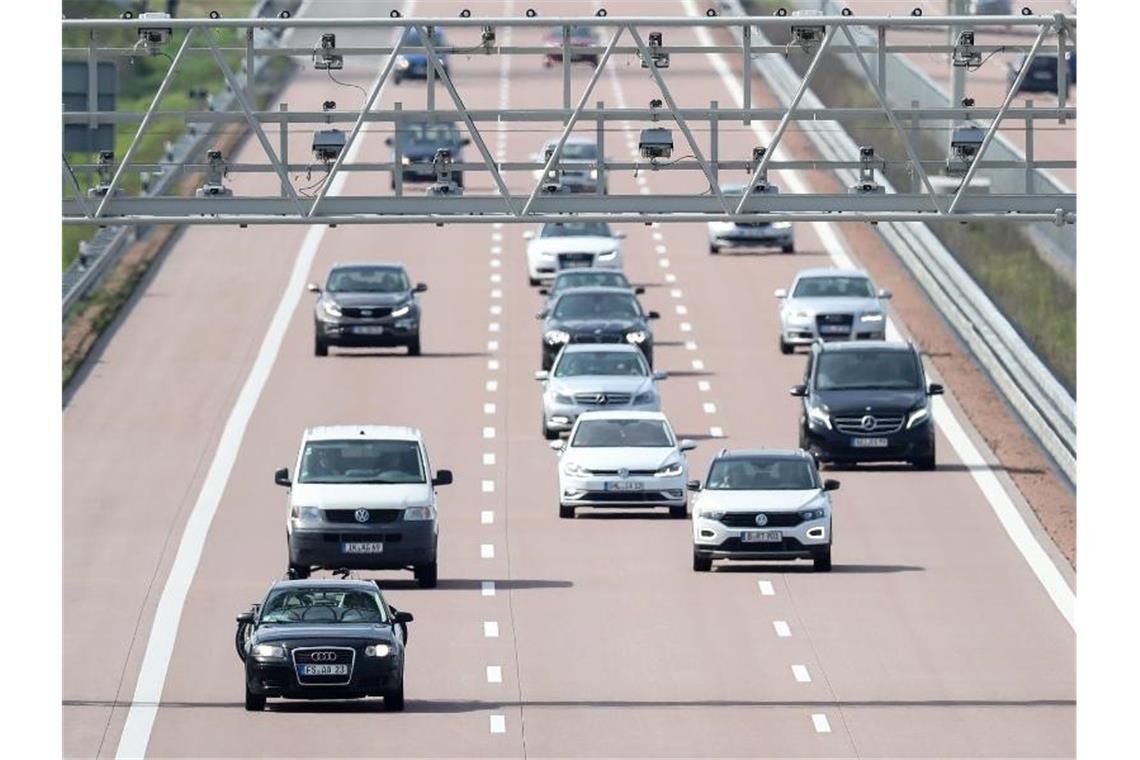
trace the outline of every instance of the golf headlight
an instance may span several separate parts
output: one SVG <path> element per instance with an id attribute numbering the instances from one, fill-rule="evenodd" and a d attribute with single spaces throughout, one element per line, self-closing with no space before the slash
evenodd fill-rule
<path id="1" fill-rule="evenodd" d="M 909 413 L 907 420 L 906 428 L 909 429 L 926 421 L 930 417 L 928 407 L 921 407 Z"/>
<path id="2" fill-rule="evenodd" d="M 256 657 L 282 659 L 286 657 L 285 649 L 283 645 L 275 644 L 256 644 L 251 649 L 251 654 Z"/>
<path id="3" fill-rule="evenodd" d="M 392 648 L 389 644 L 383 643 L 378 643 L 373 645 L 368 645 L 365 649 L 365 656 L 381 657 L 379 658 L 386 657 L 392 652 Z"/>
<path id="4" fill-rule="evenodd" d="M 832 425 L 829 414 L 825 410 L 820 407 L 812 406 L 808 406 L 808 414 L 809 420 L 816 422 L 823 425 L 828 429 L 832 429 Z"/>
<path id="5" fill-rule="evenodd" d="M 561 330 L 553 330 L 545 332 L 544 340 L 547 344 L 552 346 L 562 344 L 569 343 L 570 339 L 569 333 Z"/>
<path id="6" fill-rule="evenodd" d="M 302 507 L 294 506 L 291 510 L 291 516 L 294 521 L 299 524 L 315 524 L 321 522 L 321 510 L 316 507 Z"/>
<path id="7" fill-rule="evenodd" d="M 860 316 L 860 321 L 867 323 L 877 323 L 883 321 L 884 317 L 883 313 L 868 313 Z"/>
<path id="8" fill-rule="evenodd" d="M 397 308 L 389 316 L 398 318 L 406 315 L 410 312 L 411 308 L 411 303 L 407 303 Z"/>
<path id="9" fill-rule="evenodd" d="M 811 314 L 804 312 L 796 312 L 788 315 L 788 322 L 792 324 L 809 324 L 811 319 Z"/>
<path id="10" fill-rule="evenodd" d="M 781 229 L 779 230 L 787 229 L 791 227 L 791 223 L 786 221 L 780 222 L 775 222 L 770 226 L 774 229 Z"/>
<path id="11" fill-rule="evenodd" d="M 626 333 L 625 340 L 629 343 L 637 345 L 644 343 L 648 336 L 647 332 L 643 330 L 636 330 Z"/>
<path id="12" fill-rule="evenodd" d="M 324 299 L 321 303 L 324 311 L 327 315 L 338 318 L 342 316 L 342 312 L 339 306 L 336 302 L 329 299 Z"/>
<path id="13" fill-rule="evenodd" d="M 566 462 L 563 466 L 563 471 L 567 476 L 574 477 L 587 477 L 591 474 L 589 470 L 574 462 Z"/>
<path id="14" fill-rule="evenodd" d="M 723 518 L 725 514 L 725 510 L 700 510 L 697 514 L 698 518 L 703 519 L 717 521 Z"/>
<path id="15" fill-rule="evenodd" d="M 679 461 L 670 463 L 659 469 L 655 473 L 655 477 L 673 477 L 681 475 L 683 471 L 683 464 Z"/>
<path id="16" fill-rule="evenodd" d="M 435 511 L 433 507 L 429 505 L 427 506 L 416 506 L 404 508 L 404 521 L 428 521 L 434 519 L 435 515 Z"/>
<path id="17" fill-rule="evenodd" d="M 632 403 L 636 405 L 653 403 L 656 399 L 656 393 L 653 391 L 647 391 L 638 394 L 634 397 Z"/>
<path id="18" fill-rule="evenodd" d="M 611 261 L 616 257 L 617 251 L 616 249 L 612 249 L 612 250 L 598 254 L 596 258 L 599 261 Z"/>
<path id="19" fill-rule="evenodd" d="M 569 395 L 558 393 L 554 393 L 553 398 L 554 402 L 558 404 L 569 405 L 574 403 L 573 397 Z"/>
<path id="20" fill-rule="evenodd" d="M 821 519 L 826 516 L 826 509 L 821 507 L 819 508 L 813 508 L 799 511 L 801 521 L 807 521 Z"/>

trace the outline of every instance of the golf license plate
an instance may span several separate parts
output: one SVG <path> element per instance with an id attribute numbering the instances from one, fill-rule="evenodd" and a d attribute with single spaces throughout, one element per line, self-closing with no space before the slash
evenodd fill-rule
<path id="1" fill-rule="evenodd" d="M 740 537 L 742 542 L 747 543 L 758 543 L 781 542 L 783 539 L 782 532 L 778 530 L 750 530 L 742 532 Z"/>
<path id="2" fill-rule="evenodd" d="M 345 664 L 302 664 L 298 666 L 299 674 L 303 676 L 317 676 L 348 675 L 348 666 Z"/>
<path id="3" fill-rule="evenodd" d="M 640 491 L 644 489 L 644 484 L 639 481 L 626 481 L 610 481 L 605 484 L 605 491 Z"/>
<path id="4" fill-rule="evenodd" d="M 384 332 L 384 326 L 357 326 L 353 328 L 354 334 L 371 335 L 378 335 Z"/>
<path id="5" fill-rule="evenodd" d="M 365 554 L 382 553 L 383 549 L 383 542 L 343 542 L 341 545 L 342 552 L 348 554 Z"/>
<path id="6" fill-rule="evenodd" d="M 888 446 L 888 440 L 885 438 L 854 438 L 852 441 L 852 446 L 858 448 L 884 448 Z"/>

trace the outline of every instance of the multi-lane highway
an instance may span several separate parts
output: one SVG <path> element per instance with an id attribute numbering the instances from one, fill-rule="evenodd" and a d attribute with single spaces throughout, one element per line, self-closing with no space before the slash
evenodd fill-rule
<path id="1" fill-rule="evenodd" d="M 540 434 L 538 294 L 527 284 L 519 226 L 394 227 L 188 229 L 159 265 L 67 396 L 64 412 L 64 752 L 69 756 L 505 756 L 1054 757 L 1075 753 L 1075 650 L 1071 588 L 975 448 L 976 437 L 953 397 L 939 405 L 938 471 L 880 467 L 836 472 L 834 572 L 814 575 L 808 565 L 744 566 L 692 573 L 689 524 L 659 515 L 587 514 L 571 521 L 557 518 L 555 457 Z M 286 570 L 283 492 L 272 481 L 273 469 L 291 464 L 304 427 L 349 422 L 404 424 L 422 428 L 435 466 L 453 469 L 456 484 L 440 490 L 440 581 L 437 590 L 418 589 L 408 573 L 380 573 L 388 600 L 413 614 L 404 713 L 386 715 L 373 703 L 277 703 L 257 715 L 242 709 L 242 667 L 233 650 L 234 619 Z M 697 478 L 720 447 L 795 446 L 798 407 L 786 390 L 802 376 L 804 357 L 778 354 L 774 291 L 801 269 L 859 255 L 836 227 L 797 225 L 797 255 L 708 255 L 703 225 L 629 226 L 625 271 L 647 289 L 642 303 L 658 311 L 656 364 L 672 376 L 663 383 L 663 408 L 680 434 L 701 441 L 689 461 Z M 431 288 L 423 297 L 423 356 L 368 350 L 313 357 L 310 280 L 321 281 L 334 261 L 398 260 Z M 531 60 L 455 56 L 451 68 L 468 106 L 546 107 L 559 75 Z M 681 103 L 732 102 L 723 60 L 676 57 L 667 77 Z M 643 69 L 623 56 L 599 84 L 595 98 L 620 106 L 660 97 Z M 293 107 L 313 107 L 331 97 L 351 104 L 360 94 L 334 86 L 323 73 L 304 71 L 281 95 Z M 550 135 L 548 124 L 489 128 L 491 150 L 506 157 L 530 156 Z M 692 178 L 663 172 L 610 177 L 614 193 L 691 192 Z M 321 0 L 306 7 L 309 16 L 386 15 L 395 4 Z M 387 86 L 380 103 L 423 104 L 423 84 Z M 739 125 L 722 134 L 721 150 L 746 155 L 758 138 Z M 635 124 L 607 133 L 608 155 L 631 158 Z M 363 134 L 358 160 L 387 161 L 388 151 L 378 130 Z M 275 177 L 235 175 L 235 193 L 274 193 Z M 649 0 L 611 5 L 611 14 L 685 13 Z M 350 58 L 341 78 L 366 86 L 379 61 Z M 472 14 L 521 14 L 518 2 L 470 2 Z M 534 3 L 544 16 L 581 11 L 585 3 Z M 379 179 L 359 174 L 347 177 L 343 192 L 367 192 Z M 404 12 L 451 13 L 456 8 L 422 1 Z M 470 175 L 467 192 L 490 191 L 489 177 Z M 310 136 L 296 130 L 290 152 L 304 156 Z M 538 44 L 540 32 L 514 31 L 515 42 Z M 343 46 L 370 34 L 336 29 Z M 260 160 L 255 142 L 237 160 Z M 696 34 L 677 32 L 678 43 L 696 44 Z M 530 173 L 507 178 L 521 191 Z"/>

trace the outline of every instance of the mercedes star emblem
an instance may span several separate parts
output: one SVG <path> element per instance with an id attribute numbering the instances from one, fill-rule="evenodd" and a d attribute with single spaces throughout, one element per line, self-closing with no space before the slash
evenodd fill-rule
<path id="1" fill-rule="evenodd" d="M 354 516 L 357 522 L 364 523 L 368 522 L 370 518 L 370 514 L 368 510 L 363 508 L 355 510 Z"/>
<path id="2" fill-rule="evenodd" d="M 876 421 L 874 417 L 870 415 L 867 415 L 862 418 L 860 423 L 863 429 L 869 431 L 873 430 L 876 424 Z"/>
<path id="3" fill-rule="evenodd" d="M 767 515 L 763 513 L 756 514 L 755 521 L 756 525 L 761 527 L 767 525 L 768 521 Z"/>
<path id="4" fill-rule="evenodd" d="M 622 468 L 618 469 L 617 473 L 621 478 L 625 478 L 629 477 L 630 472 L 628 468 Z"/>
<path id="5" fill-rule="evenodd" d="M 594 399 L 597 404 L 601 405 L 605 405 L 607 402 L 607 397 L 603 394 L 597 394 Z"/>

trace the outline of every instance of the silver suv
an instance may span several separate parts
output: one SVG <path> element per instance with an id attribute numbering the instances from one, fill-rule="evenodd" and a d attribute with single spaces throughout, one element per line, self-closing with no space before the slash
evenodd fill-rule
<path id="1" fill-rule="evenodd" d="M 817 340 L 854 340 L 858 339 L 881 340 L 885 339 L 886 307 L 884 301 L 891 298 L 890 290 L 877 290 L 864 271 L 851 269 L 819 268 L 801 271 L 796 277 L 790 289 L 777 289 L 774 294 L 780 301 L 779 311 L 780 327 L 779 345 L 782 353 L 791 354 L 797 345 L 810 345 Z"/>

